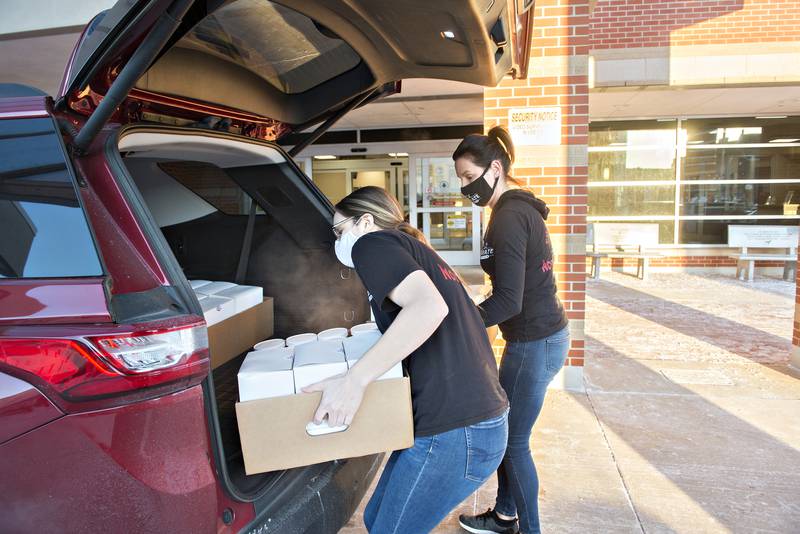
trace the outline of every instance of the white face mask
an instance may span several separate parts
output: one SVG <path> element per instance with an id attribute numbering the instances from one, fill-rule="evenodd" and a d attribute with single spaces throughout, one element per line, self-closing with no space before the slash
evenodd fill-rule
<path id="1" fill-rule="evenodd" d="M 357 236 L 354 234 L 354 230 L 358 222 L 357 220 L 353 227 L 349 231 L 342 233 L 335 243 L 335 253 L 339 261 L 346 266 L 350 268 L 354 268 L 354 264 L 351 256 L 353 247 L 356 242 L 361 236 Z"/>

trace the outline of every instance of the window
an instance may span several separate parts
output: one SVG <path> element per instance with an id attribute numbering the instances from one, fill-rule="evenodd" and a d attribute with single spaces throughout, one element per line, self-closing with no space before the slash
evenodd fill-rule
<path id="1" fill-rule="evenodd" d="M 730 147 L 696 147 L 688 146 L 683 161 L 682 180 L 800 180 L 800 146 L 770 147 L 748 147 L 744 148 Z"/>
<path id="2" fill-rule="evenodd" d="M 721 145 L 732 144 L 789 143 L 800 142 L 800 123 L 796 117 L 784 117 L 780 118 L 732 118 L 690 119 L 682 121 L 681 127 L 686 130 L 686 142 L 688 146 L 700 144 L 710 144 Z"/>
<path id="3" fill-rule="evenodd" d="M 202 20 L 178 43 L 178 47 L 197 50 L 244 67 L 267 81 L 283 93 L 301 93 L 357 66 L 361 60 L 353 49 L 329 30 L 317 24 L 307 17 L 292 10 L 266 0 L 236 0 L 215 11 Z"/>
<path id="4" fill-rule="evenodd" d="M 589 216 L 611 216 L 674 215 L 675 197 L 675 183 L 664 185 L 644 187 L 636 185 L 609 187 L 593 187 L 589 189 Z"/>
<path id="5" fill-rule="evenodd" d="M 0 277 L 6 278 L 77 277 L 102 275 L 102 269 L 93 240 L 67 165 L 57 132 L 51 119 L 0 120 L 0 246 Z"/>
<path id="6" fill-rule="evenodd" d="M 192 161 L 176 161 L 157 163 L 160 169 L 220 211 L 228 215 L 248 215 L 252 201 L 251 197 L 221 168 L 211 163 Z M 255 213 L 263 215 L 264 211 L 258 206 Z"/>
<path id="7" fill-rule="evenodd" d="M 727 243 L 728 237 L 728 225 L 735 225 L 751 224 L 762 225 L 789 225 L 793 222 L 777 219 L 698 219 L 694 220 L 684 220 L 680 222 L 681 244 L 714 244 Z"/>
<path id="8" fill-rule="evenodd" d="M 712 184 L 682 184 L 681 215 L 732 216 L 767 215 L 798 215 L 797 206 L 800 202 L 800 182 L 793 184 L 782 183 L 776 184 L 742 183 Z"/>
<path id="9" fill-rule="evenodd" d="M 676 155 L 675 147 L 676 133 L 676 121 L 641 121 L 632 123 L 593 123 L 590 135 L 589 163 L 590 167 L 590 181 L 599 182 L 674 180 Z"/>
<path id="10" fill-rule="evenodd" d="M 658 221 L 661 228 L 660 242 L 679 244 L 726 244 L 728 224 L 774 224 L 791 225 L 800 223 L 800 117 L 770 118 L 753 117 L 656 121 L 629 121 L 594 123 L 590 124 L 589 170 L 589 221 Z"/>

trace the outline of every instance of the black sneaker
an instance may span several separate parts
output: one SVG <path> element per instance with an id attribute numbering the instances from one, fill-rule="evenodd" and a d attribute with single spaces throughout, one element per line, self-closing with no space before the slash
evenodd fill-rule
<path id="1" fill-rule="evenodd" d="M 472 516 L 463 514 L 459 516 L 459 522 L 462 528 L 471 533 L 476 534 L 519 534 L 519 524 L 517 519 L 511 520 L 503 520 L 497 517 L 493 509 L 489 509 L 481 514 Z"/>

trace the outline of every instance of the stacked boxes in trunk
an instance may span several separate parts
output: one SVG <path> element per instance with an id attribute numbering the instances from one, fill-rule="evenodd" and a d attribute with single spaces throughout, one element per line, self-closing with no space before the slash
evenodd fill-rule
<path id="1" fill-rule="evenodd" d="M 191 280 L 190 283 L 201 305 L 208 329 L 209 346 L 212 368 L 216 368 L 238 356 L 260 341 L 273 335 L 274 322 L 272 297 L 263 297 L 262 287 L 238 285 L 230 282 L 214 282 L 206 280 Z"/>

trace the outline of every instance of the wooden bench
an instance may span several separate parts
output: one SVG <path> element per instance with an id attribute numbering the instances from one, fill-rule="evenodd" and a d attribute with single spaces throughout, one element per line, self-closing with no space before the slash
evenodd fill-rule
<path id="1" fill-rule="evenodd" d="M 645 281 L 650 258 L 661 257 L 659 253 L 649 252 L 645 249 L 659 245 L 659 225 L 648 223 L 590 223 L 587 229 L 587 256 L 592 258 L 591 276 L 595 279 L 600 279 L 600 269 L 602 258 L 637 258 L 637 277 Z"/>
<path id="2" fill-rule="evenodd" d="M 794 280 L 796 271 L 798 239 L 800 232 L 799 226 L 749 225 L 728 225 L 728 246 L 740 248 L 742 252 L 728 256 L 737 260 L 737 266 L 736 277 L 741 280 L 753 281 L 754 277 L 755 261 L 784 261 L 783 279 L 789 281 Z M 779 253 L 751 252 L 751 248 L 764 249 L 785 249 Z"/>

